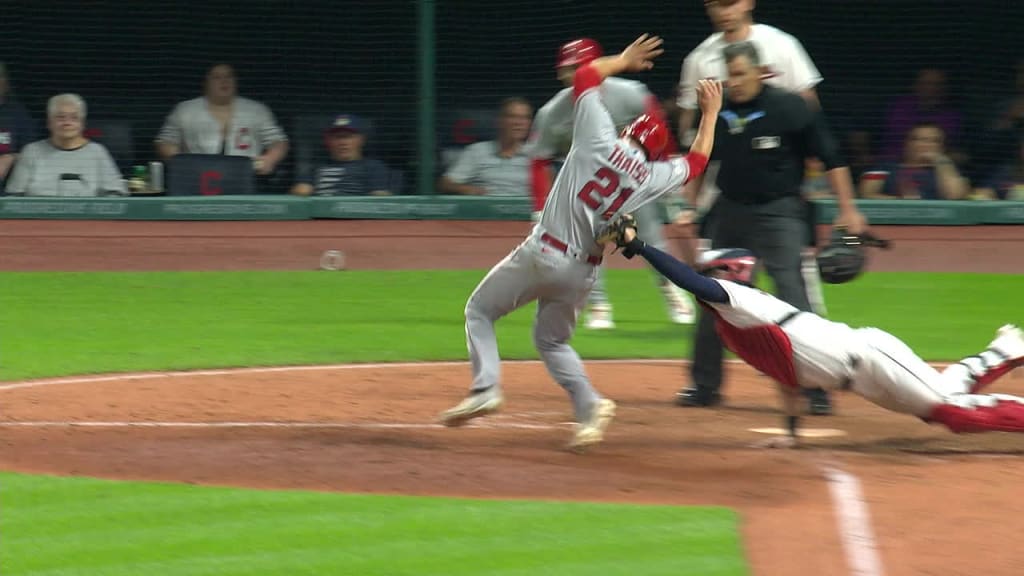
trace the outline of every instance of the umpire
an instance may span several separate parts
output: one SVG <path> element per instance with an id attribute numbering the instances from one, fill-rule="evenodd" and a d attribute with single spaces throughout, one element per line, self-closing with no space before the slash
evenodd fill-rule
<path id="1" fill-rule="evenodd" d="M 775 286 L 778 297 L 802 310 L 811 311 L 801 271 L 801 252 L 808 243 L 809 206 L 800 194 L 806 157 L 818 157 L 826 164 L 828 179 L 837 197 L 840 212 L 835 223 L 859 234 L 867 224 L 854 205 L 853 185 L 849 170 L 839 155 L 836 144 L 825 126 L 820 110 L 812 109 L 800 95 L 767 85 L 763 81 L 767 71 L 762 67 L 756 47 L 750 41 L 727 45 L 723 52 L 728 72 L 725 101 L 716 126 L 715 146 L 711 158 L 721 163 L 716 183 L 721 193 L 714 205 L 714 219 L 707 233 L 713 248 L 748 248 L 762 261 Z M 694 346 L 690 386 L 677 393 L 677 403 L 684 406 L 714 406 L 722 402 L 723 348 L 715 330 L 713 317 L 702 310 Z M 831 414 L 831 402 L 825 390 L 808 390 L 810 414 L 825 415 Z M 696 189 L 701 189 L 703 182 L 694 182 Z"/>

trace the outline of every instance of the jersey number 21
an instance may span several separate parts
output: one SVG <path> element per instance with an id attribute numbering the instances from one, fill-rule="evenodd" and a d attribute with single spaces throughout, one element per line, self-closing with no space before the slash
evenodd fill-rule
<path id="1" fill-rule="evenodd" d="M 610 220 L 633 193 L 633 189 L 629 188 L 619 189 L 620 177 L 612 168 L 602 167 L 595 174 L 593 178 L 584 185 L 577 195 L 582 202 L 595 211 L 599 211 L 607 200 L 611 200 L 607 207 L 601 214 L 602 220 Z"/>

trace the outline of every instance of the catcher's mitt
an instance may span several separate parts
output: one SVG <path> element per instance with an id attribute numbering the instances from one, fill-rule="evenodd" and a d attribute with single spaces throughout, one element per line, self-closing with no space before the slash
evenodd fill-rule
<path id="1" fill-rule="evenodd" d="M 890 247 L 889 241 L 876 237 L 869 233 L 858 235 L 847 234 L 845 230 L 837 228 L 833 233 L 829 244 L 820 251 L 817 256 L 817 262 L 822 280 L 827 283 L 834 284 L 849 282 L 861 274 L 867 264 L 867 254 L 864 248 L 871 247 L 886 249 Z"/>
<path id="2" fill-rule="evenodd" d="M 637 223 L 635 217 L 630 214 L 623 214 L 610 223 L 604 235 L 608 239 L 605 241 L 610 241 L 616 244 L 616 250 L 623 248 L 623 255 L 627 258 L 632 258 L 644 244 L 636 235 Z M 633 240 L 628 241 L 625 239 L 626 231 L 632 229 L 634 233 Z"/>

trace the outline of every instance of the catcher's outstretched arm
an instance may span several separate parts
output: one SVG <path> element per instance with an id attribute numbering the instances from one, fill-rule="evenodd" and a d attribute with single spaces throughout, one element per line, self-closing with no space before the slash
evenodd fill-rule
<path id="1" fill-rule="evenodd" d="M 626 244 L 624 253 L 628 258 L 633 254 L 638 254 L 644 257 L 657 271 L 674 284 L 691 293 L 698 299 L 706 302 L 724 304 L 729 302 L 728 294 L 722 286 L 715 280 L 702 275 L 686 264 L 676 259 L 670 255 L 635 238 Z"/>

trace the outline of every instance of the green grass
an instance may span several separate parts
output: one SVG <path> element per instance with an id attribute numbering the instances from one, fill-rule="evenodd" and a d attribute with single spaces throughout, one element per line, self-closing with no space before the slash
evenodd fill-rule
<path id="1" fill-rule="evenodd" d="M 290 491 L 272 492 L 151 483 L 136 483 L 0 474 L 3 532 L 0 560 L 4 576 L 88 574 L 92 576 L 285 574 L 290 575 L 482 575 L 509 576 L 558 575 L 736 575 L 747 574 L 738 539 L 736 513 L 721 508 L 651 506 L 370 496 Z"/>
<path id="2" fill-rule="evenodd" d="M 711 508 L 639 507 L 561 503 L 476 501 L 239 490 L 0 474 L 0 564 L 5 575 L 159 575 L 314 574 L 403 575 L 746 574 L 733 511 Z M 352 272 L 339 273 L 303 272 L 147 273 L 0 273 L 0 376 L 2 380 L 94 372 L 371 361 L 465 359 L 462 306 L 484 271 Z M 1024 289 L 1024 277 L 1005 275 L 901 274 L 872 273 L 848 285 L 827 287 L 831 317 L 856 326 L 874 325 L 896 333 L 928 359 L 954 359 L 979 349 L 1002 322 L 1024 322 L 1011 304 Z M 619 329 L 609 332 L 580 331 L 574 343 L 584 358 L 631 357 L 681 358 L 689 353 L 691 328 L 668 324 L 660 297 L 647 271 L 610 271 L 608 280 Z M 529 335 L 533 305 L 499 322 L 499 341 L 505 358 L 536 358 Z"/>
<path id="3" fill-rule="evenodd" d="M 373 361 L 465 359 L 462 307 L 484 271 L 338 272 L 96 273 L 0 273 L 0 380 L 98 372 Z M 827 298 L 832 318 L 857 326 L 872 325 L 895 332 L 928 359 L 947 360 L 975 352 L 1003 322 L 1024 322 L 1021 312 L 1010 305 L 1024 290 L 1024 275 L 991 275 L 872 273 L 850 284 L 828 287 Z M 662 300 L 647 271 L 609 271 L 609 286 L 618 329 L 607 332 L 579 331 L 573 343 L 584 358 L 644 357 L 679 358 L 689 355 L 691 327 L 673 326 L 667 321 Z M 529 334 L 534 306 L 529 305 L 499 322 L 498 336 L 504 358 L 536 358 Z"/>

